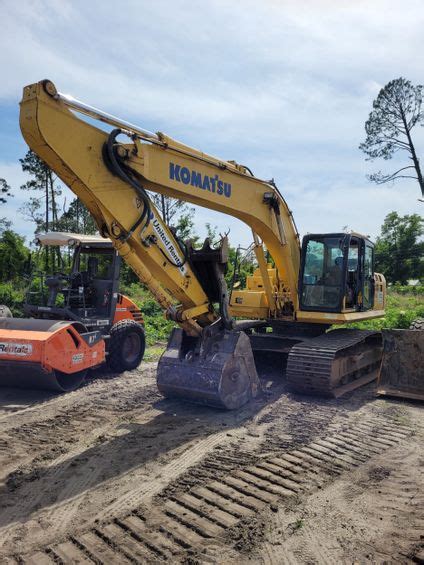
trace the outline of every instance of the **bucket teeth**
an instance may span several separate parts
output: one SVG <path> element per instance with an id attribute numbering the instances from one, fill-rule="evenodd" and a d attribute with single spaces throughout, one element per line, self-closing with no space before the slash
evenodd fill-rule
<path id="1" fill-rule="evenodd" d="M 238 409 L 257 395 L 260 386 L 249 338 L 242 332 L 224 330 L 210 337 L 193 338 L 187 335 L 180 329 L 174 329 L 170 337 L 167 349 L 162 356 L 158 364 L 157 382 L 160 392 L 166 396 L 174 396 L 183 398 L 193 402 L 228 409 Z"/>

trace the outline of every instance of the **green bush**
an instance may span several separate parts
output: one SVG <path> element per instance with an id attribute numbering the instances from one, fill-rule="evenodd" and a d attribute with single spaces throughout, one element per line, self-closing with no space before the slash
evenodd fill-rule
<path id="1" fill-rule="evenodd" d="M 394 291 L 392 287 L 389 291 L 387 298 L 387 302 L 385 310 L 385 317 L 366 321 L 347 324 L 346 327 L 351 327 L 363 329 L 373 329 L 380 330 L 384 328 L 389 329 L 408 329 L 412 321 L 418 318 L 424 318 L 424 298 L 422 294 L 418 293 L 411 293 Z M 416 287 L 399 287 L 402 288 L 418 288 Z"/>
<path id="2" fill-rule="evenodd" d="M 166 343 L 172 329 L 176 324 L 164 317 L 164 313 L 162 309 L 148 290 L 139 283 L 132 283 L 128 285 L 121 285 L 121 292 L 125 294 L 135 302 L 142 312 L 145 324 L 146 337 L 146 341 L 149 346 L 161 341 Z"/>
<path id="3" fill-rule="evenodd" d="M 389 288 L 389 292 L 393 294 L 394 293 L 396 293 L 402 295 L 407 295 L 424 296 L 424 285 L 410 286 L 403 286 L 399 284 L 396 284 L 390 287 Z"/>
<path id="4" fill-rule="evenodd" d="M 151 293 L 139 283 L 133 283 L 129 285 L 121 285 L 120 290 L 123 293 L 133 300 L 142 311 L 144 316 L 163 316 L 163 311 Z"/>
<path id="5" fill-rule="evenodd" d="M 23 290 L 17 289 L 16 290 L 16 286 L 11 283 L 0 283 L 0 304 L 8 306 L 12 312 L 15 317 L 21 317 L 23 314 L 23 307 L 25 294 Z"/>
<path id="6" fill-rule="evenodd" d="M 144 315 L 145 328 L 146 334 L 146 341 L 149 346 L 154 344 L 158 342 L 167 342 L 169 336 L 172 330 L 176 325 L 173 321 L 167 320 L 163 314 L 152 316 Z"/>
<path id="7" fill-rule="evenodd" d="M 5 230 L 0 237 L 0 282 L 7 283 L 16 281 L 19 284 L 28 267 L 30 254 L 28 249 L 24 243 L 24 238 L 20 236 L 15 232 L 11 230 Z"/>
<path id="8" fill-rule="evenodd" d="M 138 302 L 138 304 L 144 315 L 152 317 L 155 316 L 163 316 L 163 310 L 159 305 L 154 298 L 146 297 L 146 298 Z"/>

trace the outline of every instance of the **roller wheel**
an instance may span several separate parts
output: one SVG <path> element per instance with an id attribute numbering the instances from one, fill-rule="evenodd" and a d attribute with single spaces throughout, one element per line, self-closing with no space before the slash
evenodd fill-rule
<path id="1" fill-rule="evenodd" d="M 7 306 L 1 305 L 0 305 L 0 317 L 5 317 L 12 318 L 13 316 L 11 311 Z"/>
<path id="2" fill-rule="evenodd" d="M 66 374 L 59 371 L 55 371 L 52 379 L 49 384 L 48 389 L 52 390 L 56 390 L 62 392 L 68 392 L 73 391 L 79 388 L 83 383 L 87 375 L 87 370 L 83 370 L 76 373 L 70 374 Z"/>
<path id="3" fill-rule="evenodd" d="M 110 334 L 110 338 L 108 364 L 112 371 L 123 372 L 128 370 L 132 370 L 138 367 L 144 355 L 145 347 L 145 333 L 143 327 L 133 320 L 121 320 L 112 327 Z"/>
<path id="4" fill-rule="evenodd" d="M 409 329 L 414 330 L 419 330 L 424 331 L 424 318 L 418 318 L 412 322 Z"/>

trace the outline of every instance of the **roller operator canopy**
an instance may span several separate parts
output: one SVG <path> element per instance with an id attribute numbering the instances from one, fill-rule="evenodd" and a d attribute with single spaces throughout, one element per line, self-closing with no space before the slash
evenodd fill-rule
<path id="1" fill-rule="evenodd" d="M 113 245 L 110 240 L 99 235 L 88 235 L 66 232 L 48 232 L 43 234 L 36 234 L 35 238 L 38 244 L 45 246 L 51 245 L 52 246 L 66 246 L 83 245 L 108 244 Z"/>

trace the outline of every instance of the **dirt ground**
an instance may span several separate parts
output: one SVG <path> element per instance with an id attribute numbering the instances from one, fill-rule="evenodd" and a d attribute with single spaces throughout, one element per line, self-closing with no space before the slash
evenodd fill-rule
<path id="1" fill-rule="evenodd" d="M 424 436 L 423 405 L 375 397 L 374 383 L 334 401 L 287 394 L 281 373 L 261 363 L 260 372 L 264 392 L 251 404 L 234 414 L 162 398 L 155 386 L 155 363 L 143 363 L 138 371 L 111 378 L 94 379 L 78 391 L 64 395 L 6 389 L 0 391 L 0 563 L 114 563 L 170 561 L 174 563 L 349 563 L 424 562 Z"/>

